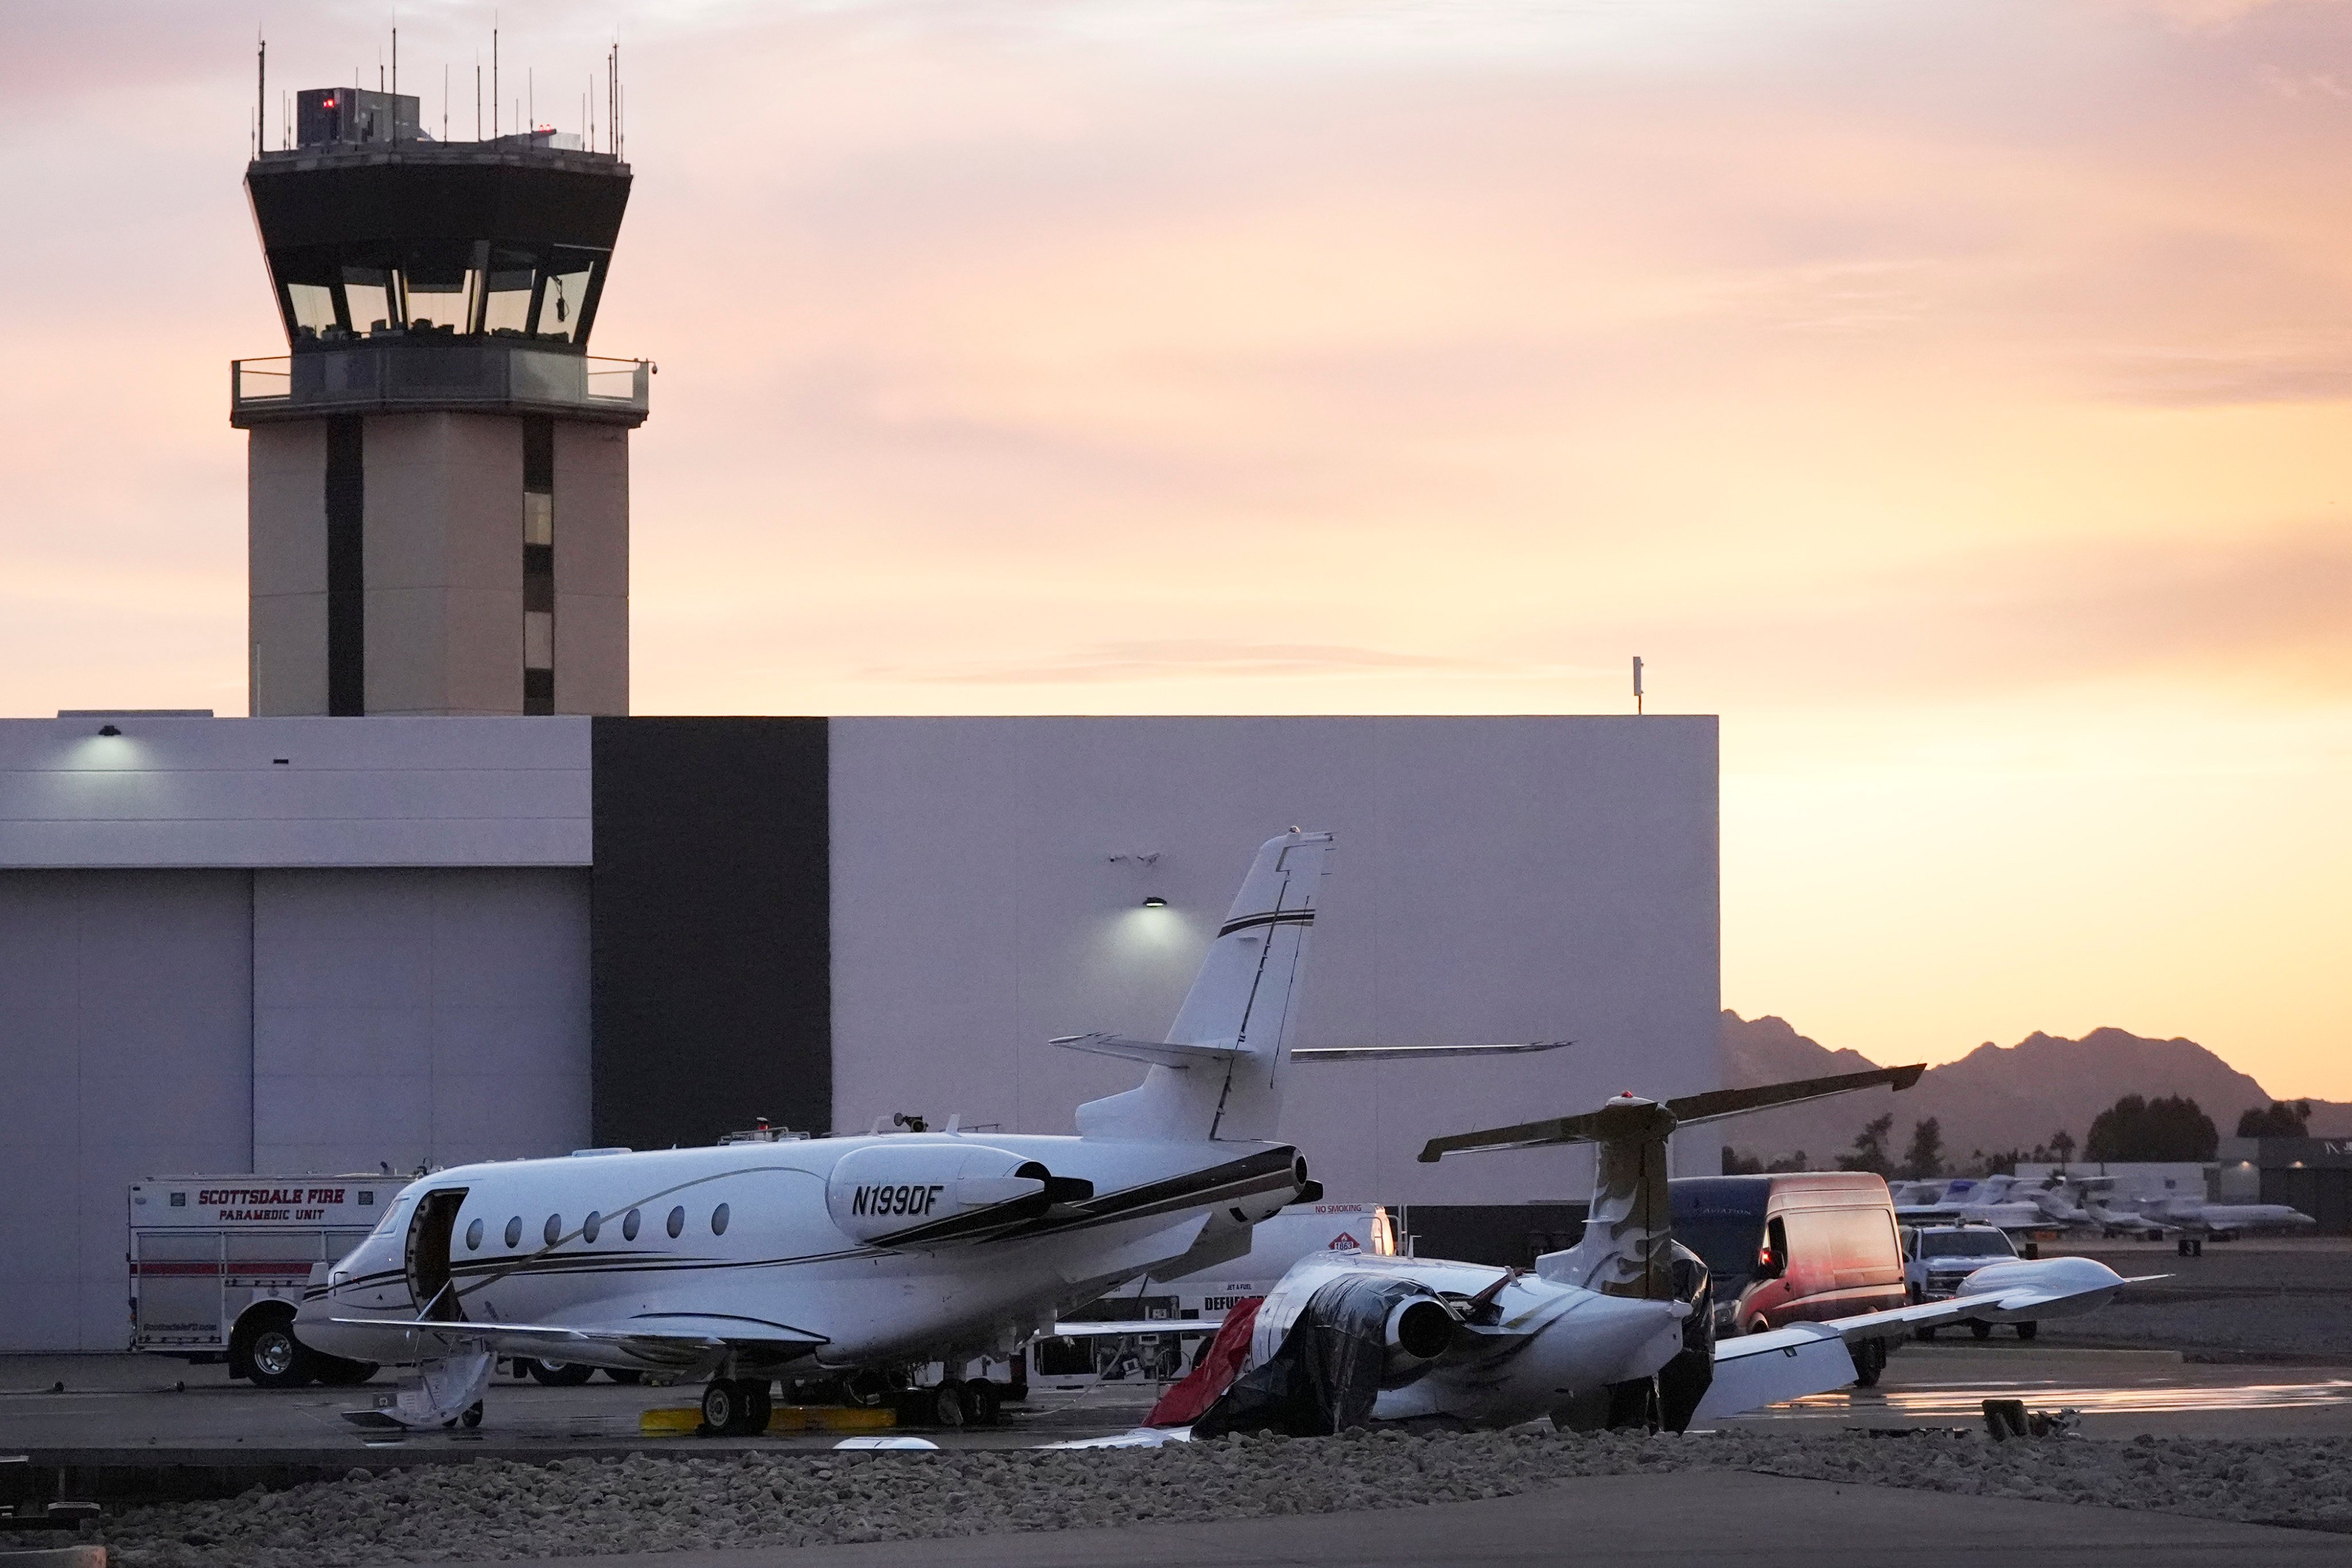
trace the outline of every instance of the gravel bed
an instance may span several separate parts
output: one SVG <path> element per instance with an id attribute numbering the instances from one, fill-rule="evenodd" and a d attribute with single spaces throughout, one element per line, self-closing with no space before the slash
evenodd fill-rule
<path id="1" fill-rule="evenodd" d="M 1412 1436 L 1392 1432 L 1309 1440 L 1239 1437 L 1148 1450 L 969 1450 L 571 1459 L 541 1466 L 501 1460 L 349 1474 L 342 1481 L 131 1510 L 104 1521 L 98 1536 L 127 1568 L 282 1568 L 942 1538 L 973 1534 L 1392 1508 L 1517 1494 L 1575 1477 L 1666 1470 L 1720 1469 L 2352 1530 L 2352 1438 L 1990 1441 L 1929 1431 L 1899 1439 L 1725 1433 L 1682 1439 L 1523 1428 L 1513 1432 Z M 0 1532 L 0 1545 L 46 1542 Z"/>

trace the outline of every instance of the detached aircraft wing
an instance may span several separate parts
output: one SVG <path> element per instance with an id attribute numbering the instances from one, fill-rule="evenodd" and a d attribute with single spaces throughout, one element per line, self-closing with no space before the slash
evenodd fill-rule
<path id="1" fill-rule="evenodd" d="M 1727 1415 L 1841 1387 L 1854 1381 L 1853 1363 L 1846 1347 L 1851 1342 L 1884 1336 L 1893 1331 L 1969 1320 L 2014 1322 L 2080 1315 L 2105 1304 L 2123 1287 L 2166 1276 L 2122 1277 L 2090 1258 L 2063 1258 L 1987 1266 L 1962 1281 L 1962 1293 L 1950 1299 L 1719 1340 L 1715 1349 L 1712 1384 L 1693 1415 L 1694 1420 Z"/>
<path id="2" fill-rule="evenodd" d="M 1121 1336 L 1174 1333 L 1195 1334 L 1213 1334 L 1223 1326 L 1223 1313 L 1212 1317 L 1181 1319 L 1056 1321 L 1049 1331 L 1059 1337 Z"/>

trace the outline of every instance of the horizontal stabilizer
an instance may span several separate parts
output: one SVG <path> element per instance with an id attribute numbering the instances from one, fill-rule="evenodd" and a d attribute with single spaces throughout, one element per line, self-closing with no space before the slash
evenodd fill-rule
<path id="1" fill-rule="evenodd" d="M 1899 1091 L 1912 1087 L 1926 1070 L 1924 1063 L 1742 1089 L 1724 1089 L 1668 1100 L 1665 1105 L 1679 1125 L 1690 1125 L 1880 1086 Z"/>
<path id="2" fill-rule="evenodd" d="M 1296 1061 L 1381 1060 L 1416 1060 L 1544 1052 L 1572 1045 L 1572 1040 L 1466 1045 L 1408 1045 L 1293 1048 L 1291 1055 Z"/>
<path id="3" fill-rule="evenodd" d="M 1135 1060 L 1183 1071 L 1200 1064 L 1222 1068 L 1231 1062 L 1236 1052 L 1234 1047 L 1139 1040 L 1102 1032 L 1052 1038 L 1048 1044 L 1071 1049 Z"/>
<path id="4" fill-rule="evenodd" d="M 1880 1086 L 1902 1090 L 1915 1083 L 1926 1068 L 1923 1064 L 1697 1094 L 1657 1103 L 1627 1097 L 1589 1112 L 1429 1140 L 1418 1158 L 1423 1163 L 1434 1163 L 1446 1153 L 1530 1148 L 1639 1136 L 1664 1137 L 1675 1128 Z"/>

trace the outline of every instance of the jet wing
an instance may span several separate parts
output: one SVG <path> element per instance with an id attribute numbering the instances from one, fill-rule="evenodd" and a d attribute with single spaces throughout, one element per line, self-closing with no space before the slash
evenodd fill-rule
<path id="1" fill-rule="evenodd" d="M 1051 1331 L 1054 1335 L 1065 1337 L 1120 1336 L 1174 1333 L 1192 1334 L 1213 1334 L 1223 1325 L 1223 1318 L 1222 1314 L 1213 1318 L 1144 1320 L 1055 1321 Z"/>
<path id="2" fill-rule="evenodd" d="M 552 1358 L 566 1347 L 607 1346 L 644 1360 L 693 1366 L 732 1347 L 757 1346 L 775 1352 L 812 1351 L 829 1342 L 826 1336 L 763 1320 L 717 1314 L 655 1314 L 613 1325 L 545 1325 L 492 1322 L 332 1318 L 326 1321 L 339 1326 L 407 1331 L 418 1341 L 421 1354 L 426 1345 L 437 1346 L 441 1354 L 460 1346 L 487 1348 L 499 1353 Z"/>
<path id="3" fill-rule="evenodd" d="M 2121 1288 L 2166 1276 L 2124 1277 L 2086 1257 L 1990 1265 L 1962 1283 L 1963 1294 L 1945 1300 L 1717 1341 L 1713 1381 L 1693 1419 L 1721 1416 L 1841 1387 L 1853 1381 L 1853 1364 L 1845 1346 L 1852 1341 L 1885 1336 L 1893 1331 L 1964 1321 L 2019 1321 L 2080 1315 L 2105 1303 Z M 1969 1289 L 1981 1277 L 1983 1285 Z"/>

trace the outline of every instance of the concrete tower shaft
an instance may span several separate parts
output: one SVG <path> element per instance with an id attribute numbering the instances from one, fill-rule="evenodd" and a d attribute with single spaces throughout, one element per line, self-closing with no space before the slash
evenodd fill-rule
<path id="1" fill-rule="evenodd" d="M 628 706 L 628 433 L 647 416 L 648 363 L 591 358 L 586 353 L 632 179 L 628 165 L 543 132 L 476 143 L 435 143 L 418 135 L 414 100 L 373 93 L 346 114 L 340 89 L 301 94 L 302 145 L 257 158 L 245 181 L 289 346 L 285 356 L 234 362 L 231 419 L 249 438 L 250 702 L 255 715 L 625 713 Z"/>

